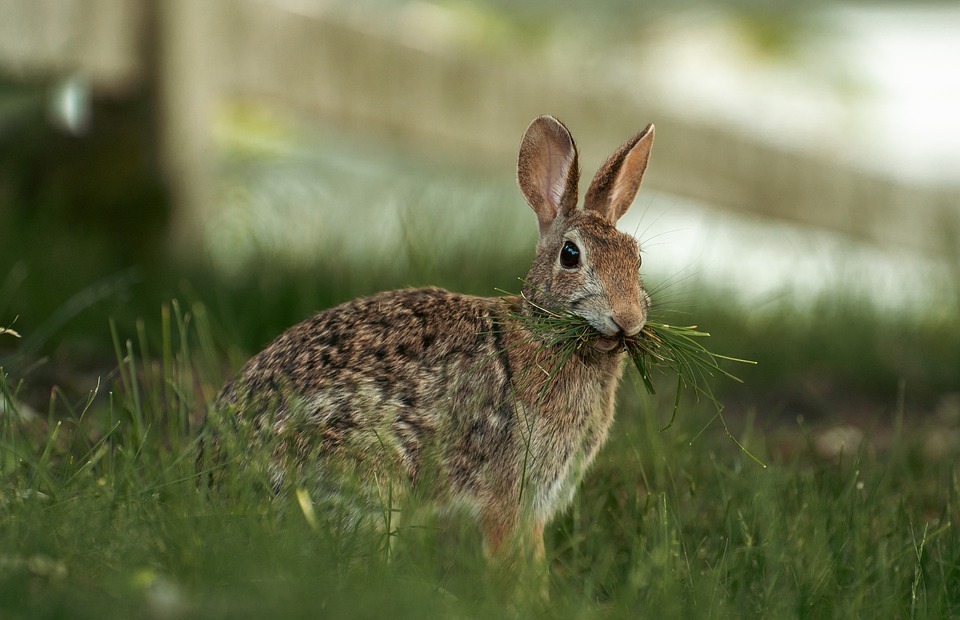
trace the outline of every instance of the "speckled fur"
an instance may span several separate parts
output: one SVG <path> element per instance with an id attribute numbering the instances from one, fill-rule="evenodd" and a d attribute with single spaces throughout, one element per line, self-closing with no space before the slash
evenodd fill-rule
<path id="1" fill-rule="evenodd" d="M 639 278 L 639 248 L 634 238 L 616 231 L 614 224 L 635 196 L 652 141 L 652 125 L 627 143 L 600 169 L 584 209 L 577 209 L 577 152 L 567 128 L 551 117 L 539 117 L 527 129 L 519 156 L 518 181 L 540 224 L 540 243 L 521 298 L 481 298 L 432 289 L 390 291 L 341 304 L 290 328 L 249 361 L 218 395 L 218 408 L 250 428 L 248 455 L 267 450 L 271 480 L 278 489 L 291 477 L 328 492 L 352 475 L 375 502 L 389 489 L 407 489 L 433 505 L 467 507 L 481 527 L 489 554 L 523 543 L 542 555 L 544 524 L 571 500 L 578 482 L 604 442 L 613 419 L 615 394 L 625 355 L 622 347 L 609 345 L 643 327 L 650 301 Z M 586 317 L 598 331 L 597 346 L 583 346 L 563 365 L 557 351 L 546 346 L 512 317 L 538 311 L 531 305 L 562 306 Z M 574 240 L 581 250 L 582 264 L 571 270 L 558 265 L 558 253 L 566 240 Z"/>

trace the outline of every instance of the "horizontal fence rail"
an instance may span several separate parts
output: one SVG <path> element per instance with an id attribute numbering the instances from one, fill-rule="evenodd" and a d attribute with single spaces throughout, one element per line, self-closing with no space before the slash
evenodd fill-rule
<path id="1" fill-rule="evenodd" d="M 651 187 L 720 208 L 779 218 L 839 231 L 882 245 L 892 245 L 934 255 L 956 247 L 960 232 L 960 187 L 919 187 L 818 157 L 779 149 L 724 127 L 692 123 L 596 84 L 576 84 L 551 76 L 525 58 L 493 61 L 474 51 L 433 51 L 412 44 L 386 27 L 348 19 L 332 10 L 309 12 L 303 6 L 257 0 L 0 0 L 0 71 L 15 78 L 83 73 L 97 89 L 119 91 L 151 82 L 159 102 L 163 159 L 177 199 L 173 237 L 186 246 L 214 193 L 217 155 L 210 130 L 217 103 L 233 98 L 256 98 L 275 102 L 329 122 L 469 156 L 468 161 L 513 162 L 518 137 L 531 117 L 546 112 L 562 118 L 591 150 L 584 152 L 584 168 L 589 169 L 630 131 L 655 121 L 658 135 Z M 155 41 L 156 62 L 146 61 L 142 40 Z"/>

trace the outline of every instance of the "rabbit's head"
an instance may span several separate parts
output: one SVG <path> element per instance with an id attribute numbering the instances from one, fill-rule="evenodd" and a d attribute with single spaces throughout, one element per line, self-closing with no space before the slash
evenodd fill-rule
<path id="1" fill-rule="evenodd" d="M 535 259 L 526 280 L 523 294 L 537 305 L 571 311 L 587 320 L 599 334 L 592 346 L 602 351 L 618 350 L 624 337 L 636 335 L 645 325 L 650 302 L 640 278 L 640 247 L 633 237 L 617 230 L 616 223 L 630 207 L 639 188 L 653 142 L 654 128 L 650 125 L 618 149 L 600 168 L 587 191 L 583 208 L 577 207 L 579 174 L 577 147 L 567 128 L 554 117 L 540 116 L 533 121 L 524 134 L 518 158 L 518 183 L 525 198 L 536 214 L 539 225 L 539 240 Z"/>

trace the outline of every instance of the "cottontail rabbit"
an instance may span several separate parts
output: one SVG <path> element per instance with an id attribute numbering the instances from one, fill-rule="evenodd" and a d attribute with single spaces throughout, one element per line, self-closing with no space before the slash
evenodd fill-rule
<path id="1" fill-rule="evenodd" d="M 249 361 L 219 393 L 217 405 L 234 424 L 251 430 L 239 460 L 249 462 L 259 454 L 275 487 L 290 481 L 318 496 L 335 492 L 349 477 L 370 499 L 397 497 L 399 488 L 437 507 L 465 506 L 481 527 L 487 555 L 494 557 L 521 546 L 542 557 L 544 525 L 571 501 L 578 482 L 604 442 L 613 419 L 615 394 L 625 356 L 622 338 L 637 334 L 645 324 L 650 301 L 639 277 L 639 243 L 614 227 L 637 193 L 655 135 L 652 124 L 628 141 L 603 164 L 590 185 L 583 209 L 578 209 L 578 153 L 570 132 L 555 118 L 541 115 L 526 129 L 519 151 L 518 184 L 539 222 L 539 243 L 520 297 L 483 298 L 430 289 L 392 291 L 344 303 L 290 328 Z M 567 310 L 587 320 L 597 333 L 567 359 L 559 360 L 557 350 L 516 316 L 540 313 L 545 308 Z"/>

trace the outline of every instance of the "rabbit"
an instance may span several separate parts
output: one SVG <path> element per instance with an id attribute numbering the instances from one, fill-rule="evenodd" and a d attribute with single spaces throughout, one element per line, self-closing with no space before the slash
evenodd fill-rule
<path id="1" fill-rule="evenodd" d="M 288 329 L 247 362 L 218 392 L 216 408 L 227 413 L 235 427 L 249 429 L 239 460 L 251 462 L 261 454 L 275 490 L 291 482 L 317 496 L 336 493 L 336 486 L 352 483 L 372 502 L 401 496 L 401 490 L 439 509 L 465 508 L 479 526 L 485 556 L 496 559 L 522 547 L 543 559 L 545 525 L 571 502 L 581 478 L 604 443 L 614 417 L 615 394 L 626 357 L 624 339 L 639 334 L 647 318 L 651 300 L 641 281 L 639 242 L 614 227 L 634 200 L 646 168 L 655 133 L 651 124 L 620 147 L 600 168 L 585 195 L 584 208 L 578 208 L 578 150 L 568 129 L 552 116 L 539 116 L 525 130 L 518 154 L 517 181 L 526 201 L 536 214 L 540 239 L 520 296 L 488 298 L 458 294 L 435 288 L 384 292 L 330 308 Z M 545 308 L 565 309 L 587 320 L 596 334 L 560 365 L 556 349 L 516 317 L 536 313 Z"/>

